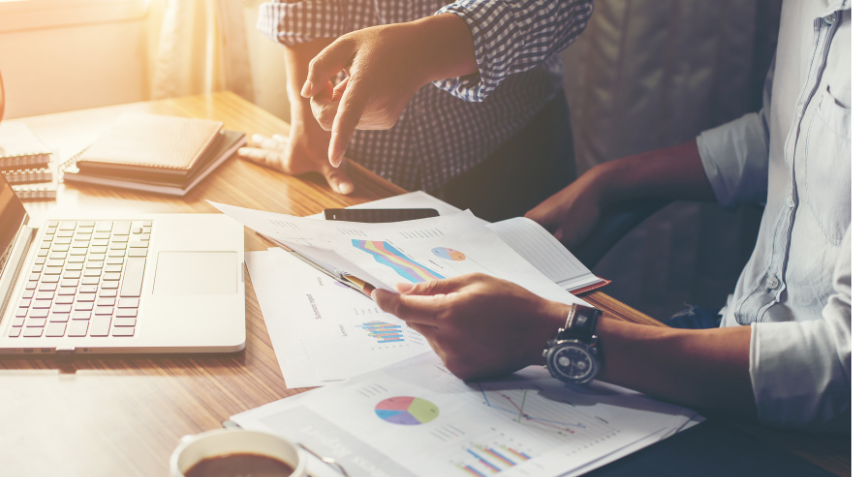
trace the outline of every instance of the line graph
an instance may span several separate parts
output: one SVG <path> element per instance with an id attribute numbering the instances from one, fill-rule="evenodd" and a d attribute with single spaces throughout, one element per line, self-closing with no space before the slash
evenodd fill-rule
<path id="1" fill-rule="evenodd" d="M 521 389 L 502 390 L 496 389 L 489 389 L 483 384 L 478 384 L 483 402 L 487 407 L 501 411 L 517 423 L 526 426 L 567 437 L 581 436 L 585 439 L 607 435 L 615 430 L 603 422 L 576 409 L 573 405 L 563 402 L 553 401 L 542 396 L 533 390 Z"/>

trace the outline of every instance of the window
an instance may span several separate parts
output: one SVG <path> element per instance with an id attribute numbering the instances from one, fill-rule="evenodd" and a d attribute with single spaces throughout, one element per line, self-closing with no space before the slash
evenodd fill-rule
<path id="1" fill-rule="evenodd" d="M 0 33 L 76 25 L 77 24 L 112 22 L 143 18 L 147 11 L 149 0 L 0 0 Z"/>

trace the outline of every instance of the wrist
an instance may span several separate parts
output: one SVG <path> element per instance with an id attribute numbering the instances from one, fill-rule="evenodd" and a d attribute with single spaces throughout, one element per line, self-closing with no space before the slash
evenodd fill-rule
<path id="1" fill-rule="evenodd" d="M 472 34 L 466 22 L 456 14 L 446 13 L 417 20 L 409 23 L 415 34 L 416 40 L 414 44 L 419 45 L 417 62 L 420 72 L 418 76 L 421 80 L 421 86 L 434 81 L 477 73 L 478 69 L 475 57 Z"/>
<path id="2" fill-rule="evenodd" d="M 529 365 L 543 365 L 545 362 L 542 352 L 547 346 L 548 341 L 555 337 L 559 329 L 563 327 L 572 306 L 561 303 L 546 301 L 536 315 L 534 335 L 529 348 Z"/>

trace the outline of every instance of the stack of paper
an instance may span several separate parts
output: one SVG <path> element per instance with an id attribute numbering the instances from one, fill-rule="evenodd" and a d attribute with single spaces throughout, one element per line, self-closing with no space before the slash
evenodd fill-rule
<path id="1" fill-rule="evenodd" d="M 656 401 L 629 390 L 597 382 L 587 387 L 566 385 L 554 379 L 540 367 L 530 367 L 502 380 L 465 383 L 448 372 L 435 354 L 426 354 L 341 383 L 310 391 L 231 417 L 242 428 L 271 432 L 303 444 L 320 455 L 336 459 L 351 476 L 494 476 L 557 476 L 582 474 L 700 422 L 702 418 L 689 409 Z M 314 458 L 309 463 L 309 470 L 314 477 L 339 475 Z"/>

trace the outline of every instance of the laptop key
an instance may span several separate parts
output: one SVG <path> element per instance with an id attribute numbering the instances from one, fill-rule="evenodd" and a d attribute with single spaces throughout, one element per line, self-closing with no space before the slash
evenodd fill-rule
<path id="1" fill-rule="evenodd" d="M 148 241 L 132 241 L 130 242 L 129 243 L 129 247 L 132 248 L 144 248 L 148 247 Z"/>
<path id="2" fill-rule="evenodd" d="M 113 235 L 128 235 L 130 232 L 131 222 L 115 222 L 113 229 Z"/>
<path id="3" fill-rule="evenodd" d="M 42 281 L 44 283 L 59 283 L 60 277 L 57 275 L 50 275 L 42 277 Z"/>
<path id="4" fill-rule="evenodd" d="M 90 249 L 92 253 L 96 253 L 100 254 L 102 253 L 106 253 L 108 247 L 104 246 L 91 246 Z"/>
<path id="5" fill-rule="evenodd" d="M 41 337 L 41 336 L 43 332 L 43 328 L 35 327 L 27 327 L 26 329 L 25 327 L 23 333 L 24 337 Z"/>
<path id="6" fill-rule="evenodd" d="M 82 293 L 94 293 L 97 291 L 97 287 L 98 286 L 94 285 L 85 284 L 80 286 L 79 292 Z"/>
<path id="7" fill-rule="evenodd" d="M 149 234 L 145 233 L 147 234 L 142 234 L 139 236 L 139 240 L 146 241 L 150 240 L 150 234 Z"/>
<path id="8" fill-rule="evenodd" d="M 38 286 L 38 282 L 36 281 L 28 281 L 27 286 L 26 284 L 25 289 L 30 290 L 34 290 Z"/>
<path id="9" fill-rule="evenodd" d="M 99 307 L 111 307 L 115 305 L 115 298 L 110 298 L 106 297 L 108 298 L 99 298 L 95 304 Z"/>
<path id="10" fill-rule="evenodd" d="M 44 266 L 42 265 L 34 265 L 31 271 L 31 273 L 35 274 L 42 273 Z"/>
<path id="11" fill-rule="evenodd" d="M 29 311 L 28 308 L 18 308 L 15 313 L 15 316 L 21 318 L 26 316 L 28 311 Z"/>
<path id="12" fill-rule="evenodd" d="M 50 310 L 43 308 L 39 309 L 32 309 L 29 314 L 30 318 L 46 318 L 48 315 L 48 311 Z"/>
<path id="13" fill-rule="evenodd" d="M 87 254 L 88 253 L 88 249 L 83 247 L 75 247 L 70 250 L 70 255 L 75 256 L 83 256 Z"/>
<path id="14" fill-rule="evenodd" d="M 128 317 L 116 317 L 113 322 L 113 327 L 131 327 L 135 326 L 136 322 L 136 318 Z"/>
<path id="15" fill-rule="evenodd" d="M 22 298 L 27 298 L 32 299 L 34 296 L 35 290 L 24 290 L 24 292 L 22 296 Z"/>
<path id="16" fill-rule="evenodd" d="M 86 336 L 87 331 L 89 323 L 88 321 L 72 321 L 68 328 L 68 337 L 82 337 Z"/>
<path id="17" fill-rule="evenodd" d="M 19 337 L 21 334 L 22 328 L 18 327 L 14 327 L 10 329 L 8 337 Z"/>
<path id="18" fill-rule="evenodd" d="M 78 256 L 74 255 L 76 256 L 70 256 L 67 260 L 68 264 L 80 264 L 84 262 L 86 257 L 82 256 Z"/>
<path id="19" fill-rule="evenodd" d="M 71 245 L 74 248 L 87 248 L 89 245 L 89 241 L 87 240 L 74 240 Z M 92 245 L 97 245 L 93 243 Z"/>
<path id="20" fill-rule="evenodd" d="M 94 302 L 95 298 L 95 293 L 81 293 L 77 295 L 77 301 L 80 302 Z"/>
<path id="21" fill-rule="evenodd" d="M 25 319 L 23 318 L 14 318 L 12 321 L 12 327 L 19 327 L 23 326 Z"/>
<path id="22" fill-rule="evenodd" d="M 69 304 L 64 304 L 60 305 L 54 305 L 52 309 L 52 313 L 70 313 L 72 310 L 72 306 Z"/>
<path id="23" fill-rule="evenodd" d="M 119 285 L 119 281 L 106 281 L 100 286 L 104 289 L 117 289 Z"/>
<path id="24" fill-rule="evenodd" d="M 51 323 L 46 327 L 45 332 L 45 337 L 60 337 L 64 336 L 66 327 L 66 323 L 62 322 L 54 322 L 56 323 Z"/>
<path id="25" fill-rule="evenodd" d="M 109 245 L 110 250 L 123 250 L 127 248 L 127 244 L 125 243 L 113 243 Z M 132 243 L 134 242 L 131 242 L 131 247 L 133 246 Z"/>
<path id="26" fill-rule="evenodd" d="M 125 272 L 125 276 L 122 285 L 120 295 L 122 297 L 137 297 L 141 296 L 141 290 L 143 282 L 143 277 L 145 265 L 145 258 L 128 258 Z"/>
<path id="27" fill-rule="evenodd" d="M 49 252 L 48 250 L 44 249 L 38 251 L 38 257 L 47 257 Z"/>
<path id="28" fill-rule="evenodd" d="M 113 311 L 113 307 L 111 306 L 97 306 L 95 309 L 94 314 L 97 315 L 112 315 Z"/>
<path id="29" fill-rule="evenodd" d="M 130 249 L 128 253 L 128 257 L 146 257 L 147 253 L 147 249 L 144 249 L 139 248 L 135 249 Z"/>
<path id="30" fill-rule="evenodd" d="M 50 240 L 47 240 L 43 241 L 40 247 L 42 249 L 50 249 L 51 245 L 51 241 Z"/>
<path id="31" fill-rule="evenodd" d="M 19 307 L 22 308 L 26 308 L 30 306 L 32 301 L 31 299 L 21 299 L 19 303 Z"/>
<path id="32" fill-rule="evenodd" d="M 123 258 L 125 254 L 125 250 L 110 250 L 108 253 L 109 257 L 116 258 Z M 131 252 L 133 251 L 132 249 Z"/>
<path id="33" fill-rule="evenodd" d="M 97 336 L 99 337 L 108 336 L 111 320 L 111 316 L 96 316 L 90 321 L 90 325 L 89 336 Z"/>
<path id="34" fill-rule="evenodd" d="M 93 303 L 91 302 L 77 302 L 74 306 L 74 310 L 77 311 L 91 311 L 93 308 Z"/>
<path id="35" fill-rule="evenodd" d="M 106 281 L 115 281 L 120 280 L 121 273 L 119 272 L 107 272 L 103 274 L 103 280 Z"/>
<path id="36" fill-rule="evenodd" d="M 34 264 L 43 265 L 47 262 L 46 261 L 45 257 L 37 257 Z"/>
<path id="37" fill-rule="evenodd" d="M 39 274 L 41 273 L 31 273 L 29 277 L 29 281 L 38 281 L 41 275 Z"/>
<path id="38" fill-rule="evenodd" d="M 84 285 L 96 285 L 100 282 L 99 277 L 84 277 L 81 282 Z"/>
<path id="39" fill-rule="evenodd" d="M 54 300 L 55 304 L 66 304 L 68 305 L 73 304 L 74 300 L 74 296 L 59 296 Z"/>
<path id="40" fill-rule="evenodd" d="M 112 230 L 112 226 L 113 226 L 112 222 L 97 222 L 95 229 L 98 232 L 109 232 Z"/>
<path id="41" fill-rule="evenodd" d="M 26 323 L 26 327 L 44 327 L 46 323 L 46 318 L 32 318 L 32 317 L 28 319 Z"/>
<path id="42" fill-rule="evenodd" d="M 61 274 L 62 270 L 62 267 L 46 267 L 43 273 L 46 275 L 57 275 Z"/>
<path id="43" fill-rule="evenodd" d="M 72 221 L 61 221 L 58 227 L 59 230 L 74 230 L 76 226 L 76 222 Z"/>
<path id="44" fill-rule="evenodd" d="M 81 276 L 81 271 L 69 271 L 71 270 L 64 272 L 63 278 L 68 279 L 79 279 Z"/>
<path id="45" fill-rule="evenodd" d="M 32 304 L 32 308 L 37 309 L 50 308 L 52 301 L 51 299 L 36 299 Z"/>
<path id="46" fill-rule="evenodd" d="M 133 308 L 120 308 L 116 310 L 115 316 L 118 317 L 136 317 L 137 315 L 137 309 Z"/>
<path id="47" fill-rule="evenodd" d="M 29 310 L 29 316 L 32 318 L 46 318 L 49 311 L 49 309 L 47 308 L 40 308 L 36 309 L 34 308 Z"/>
<path id="48" fill-rule="evenodd" d="M 109 245 L 109 240 L 107 239 L 96 239 L 92 240 L 91 245 L 96 246 L 105 246 Z"/>
<path id="49" fill-rule="evenodd" d="M 61 288 L 62 287 L 75 287 L 79 284 L 77 279 L 63 279 L 60 283 Z"/>
<path id="50" fill-rule="evenodd" d="M 106 265 L 104 269 L 105 272 L 118 272 L 120 273 L 122 269 L 122 265 Z"/>
<path id="51" fill-rule="evenodd" d="M 135 328 L 131 327 L 114 327 L 112 331 L 112 336 L 123 337 L 130 337 L 134 336 L 134 332 Z"/>
<path id="52" fill-rule="evenodd" d="M 111 238 L 111 243 L 124 243 L 128 242 L 129 238 L 129 236 L 115 236 Z"/>
<path id="53" fill-rule="evenodd" d="M 101 290 L 100 289 L 99 296 L 102 297 L 111 297 L 113 298 L 117 296 L 117 290 L 113 289 L 109 290 L 105 289 Z"/>
<path id="54" fill-rule="evenodd" d="M 54 245 L 52 249 L 52 251 L 57 252 L 67 252 L 71 249 L 69 245 Z"/>
<path id="55" fill-rule="evenodd" d="M 82 271 L 83 267 L 83 263 L 69 263 L 66 267 L 67 272 L 68 271 Z"/>
<path id="56" fill-rule="evenodd" d="M 104 264 L 103 261 L 91 261 L 90 259 L 90 261 L 86 263 L 86 268 L 89 269 L 102 269 Z"/>
<path id="57" fill-rule="evenodd" d="M 96 239 L 109 239 L 110 237 L 110 233 L 106 232 L 97 232 L 93 234 L 93 237 Z"/>
<path id="58" fill-rule="evenodd" d="M 42 300 L 46 299 L 51 300 L 54 296 L 54 292 L 50 291 L 40 291 L 35 295 L 36 299 Z"/>
<path id="59" fill-rule="evenodd" d="M 49 319 L 50 322 L 65 322 L 69 321 L 70 313 L 60 313 L 52 312 Z"/>
<path id="60" fill-rule="evenodd" d="M 75 295 L 77 291 L 75 287 L 61 287 L 60 289 L 59 287 L 58 295 Z"/>
<path id="61" fill-rule="evenodd" d="M 69 245 L 72 243 L 72 239 L 69 235 L 69 237 L 56 237 L 53 241 L 53 243 L 61 245 L 66 244 L 64 245 Z"/>
<path id="62" fill-rule="evenodd" d="M 138 308 L 139 304 L 139 298 L 121 298 L 118 303 L 118 308 Z"/>
<path id="63" fill-rule="evenodd" d="M 87 269 L 85 270 L 84 271 L 84 276 L 89 277 L 98 277 L 102 274 L 100 269 Z"/>
<path id="64" fill-rule="evenodd" d="M 91 312 L 89 311 L 75 311 L 71 313 L 71 319 L 74 320 L 89 320 L 91 317 Z"/>

